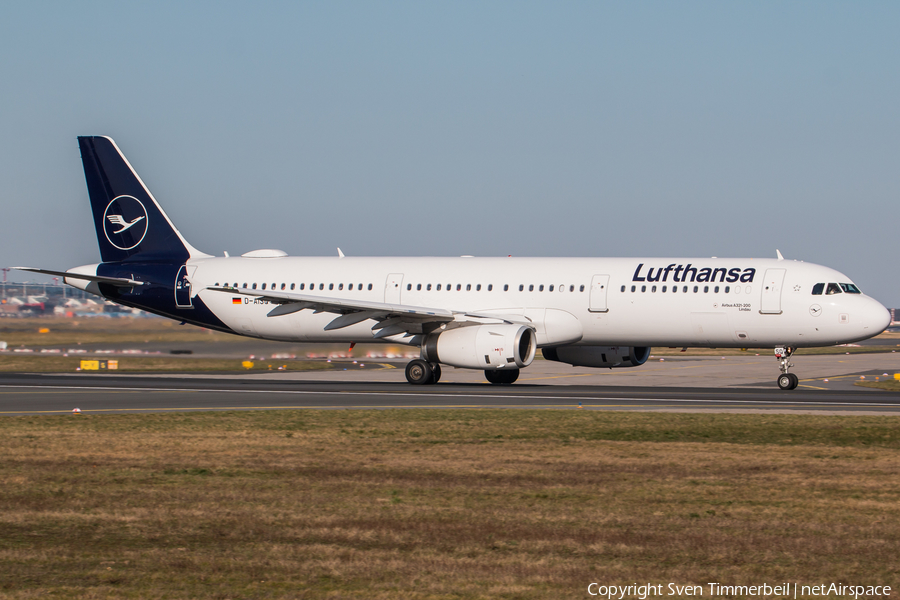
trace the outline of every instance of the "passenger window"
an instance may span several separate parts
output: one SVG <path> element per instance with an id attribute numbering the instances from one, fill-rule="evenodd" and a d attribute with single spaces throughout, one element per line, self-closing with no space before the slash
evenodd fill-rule
<path id="1" fill-rule="evenodd" d="M 373 284 L 369 283 L 367 288 L 370 292 L 371 291 L 373 286 L 371 285 Z"/>
<path id="2" fill-rule="evenodd" d="M 265 290 L 266 288 L 266 283 L 263 283 L 261 287 L 262 290 Z"/>
<path id="3" fill-rule="evenodd" d="M 257 284 L 255 283 L 252 284 L 252 289 L 257 289 Z"/>
<path id="4" fill-rule="evenodd" d="M 292 283 L 290 287 L 290 290 L 295 290 L 296 284 L 294 283 Z"/>
<path id="5" fill-rule="evenodd" d="M 431 291 L 432 287 L 432 284 L 427 284 L 426 289 L 427 291 Z M 439 286 L 438 284 L 438 288 L 439 290 Z"/>
<path id="6" fill-rule="evenodd" d="M 730 293 L 730 286 L 725 286 L 724 291 L 725 294 Z"/>
<path id="7" fill-rule="evenodd" d="M 694 286 L 693 288 L 693 292 L 696 293 L 698 292 L 699 288 L 699 286 Z"/>
<path id="8" fill-rule="evenodd" d="M 832 295 L 841 293 L 841 287 L 836 283 L 829 283 L 826 290 L 826 295 Z"/>
<path id="9" fill-rule="evenodd" d="M 303 283 L 301 283 L 299 287 L 299 288 L 301 291 L 305 289 L 305 284 Z"/>
<path id="10" fill-rule="evenodd" d="M 664 293 L 667 291 L 667 286 L 663 285 L 661 289 L 661 292 Z"/>
<path id="11" fill-rule="evenodd" d="M 714 293 L 719 293 L 719 286 L 715 286 L 714 289 Z"/>
<path id="12" fill-rule="evenodd" d="M 683 293 L 687 293 L 688 291 L 688 286 L 683 286 Z M 695 290 L 696 292 L 696 287 Z"/>
<path id="13" fill-rule="evenodd" d="M 467 284 L 466 289 L 466 291 L 471 291 L 471 284 Z"/>
<path id="14" fill-rule="evenodd" d="M 354 283 L 353 285 L 352 283 L 348 285 L 348 291 L 352 291 L 354 288 Z"/>
<path id="15" fill-rule="evenodd" d="M 417 284 L 417 288 L 416 286 L 417 291 L 421 291 L 422 287 L 422 284 Z"/>
<path id="16" fill-rule="evenodd" d="M 509 287 L 509 285 L 508 284 L 504 284 L 503 292 L 504 291 L 508 291 Z"/>
<path id="17" fill-rule="evenodd" d="M 492 284 L 488 284 L 487 289 L 488 292 L 492 291 L 492 286 L 493 288 Z"/>
<path id="18" fill-rule="evenodd" d="M 476 287 L 476 291 L 481 291 L 481 284 L 477 284 Z"/>
<path id="19" fill-rule="evenodd" d="M 570 292 L 574 292 L 574 285 L 570 285 L 569 290 Z"/>
<path id="20" fill-rule="evenodd" d="M 654 285 L 653 287 L 652 285 L 651 292 L 655 293 L 657 290 L 657 286 Z"/>
<path id="21" fill-rule="evenodd" d="M 276 284 L 274 283 L 272 283 L 270 289 L 275 290 L 276 288 Z"/>
<path id="22" fill-rule="evenodd" d="M 585 290 L 585 286 L 582 284 L 580 287 L 580 292 L 584 292 Z"/>
<path id="23" fill-rule="evenodd" d="M 436 289 L 438 291 L 442 290 L 441 289 L 441 284 L 437 284 Z"/>
<path id="24" fill-rule="evenodd" d="M 531 284 L 529 286 L 529 292 L 533 292 L 534 290 L 534 286 L 535 285 Z"/>
<path id="25" fill-rule="evenodd" d="M 673 286 L 672 289 L 672 293 L 677 293 L 678 289 L 678 287 L 677 286 Z"/>
<path id="26" fill-rule="evenodd" d="M 334 289 L 334 285 L 335 284 L 331 283 L 329 285 L 329 290 L 333 290 Z"/>
<path id="27" fill-rule="evenodd" d="M 642 293 L 646 292 L 646 285 L 642 285 L 641 287 L 641 291 Z"/>
<path id="28" fill-rule="evenodd" d="M 407 288 L 408 291 L 411 291 L 412 288 L 412 284 L 410 283 L 408 283 Z"/>
<path id="29" fill-rule="evenodd" d="M 840 286 L 843 292 L 853 294 L 862 294 L 858 287 L 853 284 L 847 283 L 841 283 Z"/>
<path id="30" fill-rule="evenodd" d="M 324 283 L 320 283 L 319 286 L 319 290 L 324 290 Z"/>
<path id="31" fill-rule="evenodd" d="M 542 284 L 540 285 L 539 286 L 539 291 L 542 292 L 544 291 L 544 285 Z"/>
<path id="32" fill-rule="evenodd" d="M 281 290 L 284 290 L 286 288 L 286 284 L 284 283 L 282 283 L 280 287 Z"/>
<path id="33" fill-rule="evenodd" d="M 519 290 L 521 293 L 524 289 L 524 286 L 525 285 L 521 284 L 519 286 Z"/>
<path id="34" fill-rule="evenodd" d="M 631 287 L 631 291 L 632 293 L 636 291 L 636 286 L 632 285 Z"/>
<path id="35" fill-rule="evenodd" d="M 452 284 L 447 284 L 446 287 L 446 291 L 451 291 L 452 289 Z"/>
<path id="36" fill-rule="evenodd" d="M 242 286 L 245 290 L 248 286 L 248 284 L 247 283 L 243 283 L 243 286 Z"/>
<path id="37" fill-rule="evenodd" d="M 625 292 L 626 291 L 626 287 L 627 286 L 623 285 L 621 287 L 621 292 Z"/>
<path id="38" fill-rule="evenodd" d="M 554 286 L 555 285 L 551 284 L 548 289 L 549 292 L 553 292 L 554 290 Z"/>

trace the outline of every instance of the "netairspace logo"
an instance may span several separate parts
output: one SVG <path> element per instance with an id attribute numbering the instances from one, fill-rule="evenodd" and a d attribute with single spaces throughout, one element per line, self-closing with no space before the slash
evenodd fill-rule
<path id="1" fill-rule="evenodd" d="M 634 584 L 625 586 L 605 585 L 595 582 L 588 584 L 588 594 L 592 596 L 620 600 L 627 598 L 636 598 L 640 600 L 661 596 L 731 597 L 739 596 L 748 597 L 765 597 L 776 596 L 792 598 L 806 598 L 824 596 L 857 598 L 864 597 L 882 597 L 891 596 L 891 586 L 848 585 L 843 583 L 823 583 L 815 585 L 805 585 L 794 582 L 785 582 L 772 585 L 767 583 L 748 586 L 739 585 L 735 586 L 722 584 L 718 582 L 709 582 L 704 585 L 689 584 L 683 585 L 675 583 L 661 584 Z"/>

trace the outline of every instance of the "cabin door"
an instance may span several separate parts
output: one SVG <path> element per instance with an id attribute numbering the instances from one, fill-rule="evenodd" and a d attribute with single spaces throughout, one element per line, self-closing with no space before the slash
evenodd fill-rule
<path id="1" fill-rule="evenodd" d="M 786 269 L 777 268 L 766 270 L 761 293 L 761 297 L 760 314 L 782 314 L 781 301 L 782 290 Z"/>

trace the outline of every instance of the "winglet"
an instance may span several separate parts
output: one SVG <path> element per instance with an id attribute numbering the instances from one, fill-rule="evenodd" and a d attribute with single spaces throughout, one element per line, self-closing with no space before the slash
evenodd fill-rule
<path id="1" fill-rule="evenodd" d="M 337 250 L 339 258 L 344 258 L 345 256 L 341 249 L 338 246 Z"/>
<path id="2" fill-rule="evenodd" d="M 784 258 L 780 251 L 781 250 L 776 249 L 777 260 L 782 261 L 780 260 L 784 260 Z"/>

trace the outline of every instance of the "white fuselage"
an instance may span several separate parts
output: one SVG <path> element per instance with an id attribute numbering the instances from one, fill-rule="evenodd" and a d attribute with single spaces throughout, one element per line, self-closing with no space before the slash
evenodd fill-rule
<path id="1" fill-rule="evenodd" d="M 187 263 L 192 292 L 236 333 L 277 340 L 320 342 L 364 342 L 373 340 L 373 319 L 329 332 L 324 328 L 336 315 L 305 310 L 281 316 L 266 316 L 276 306 L 263 300 L 207 289 L 222 285 L 291 292 L 328 297 L 524 317 L 534 325 L 539 346 L 566 344 L 624 346 L 699 346 L 708 347 L 823 346 L 869 338 L 881 332 L 890 322 L 888 311 L 874 299 L 859 293 L 812 294 L 815 284 L 850 284 L 850 278 L 830 268 L 796 261 L 764 259 L 583 258 L 279 257 L 275 258 L 217 257 L 192 259 Z"/>

